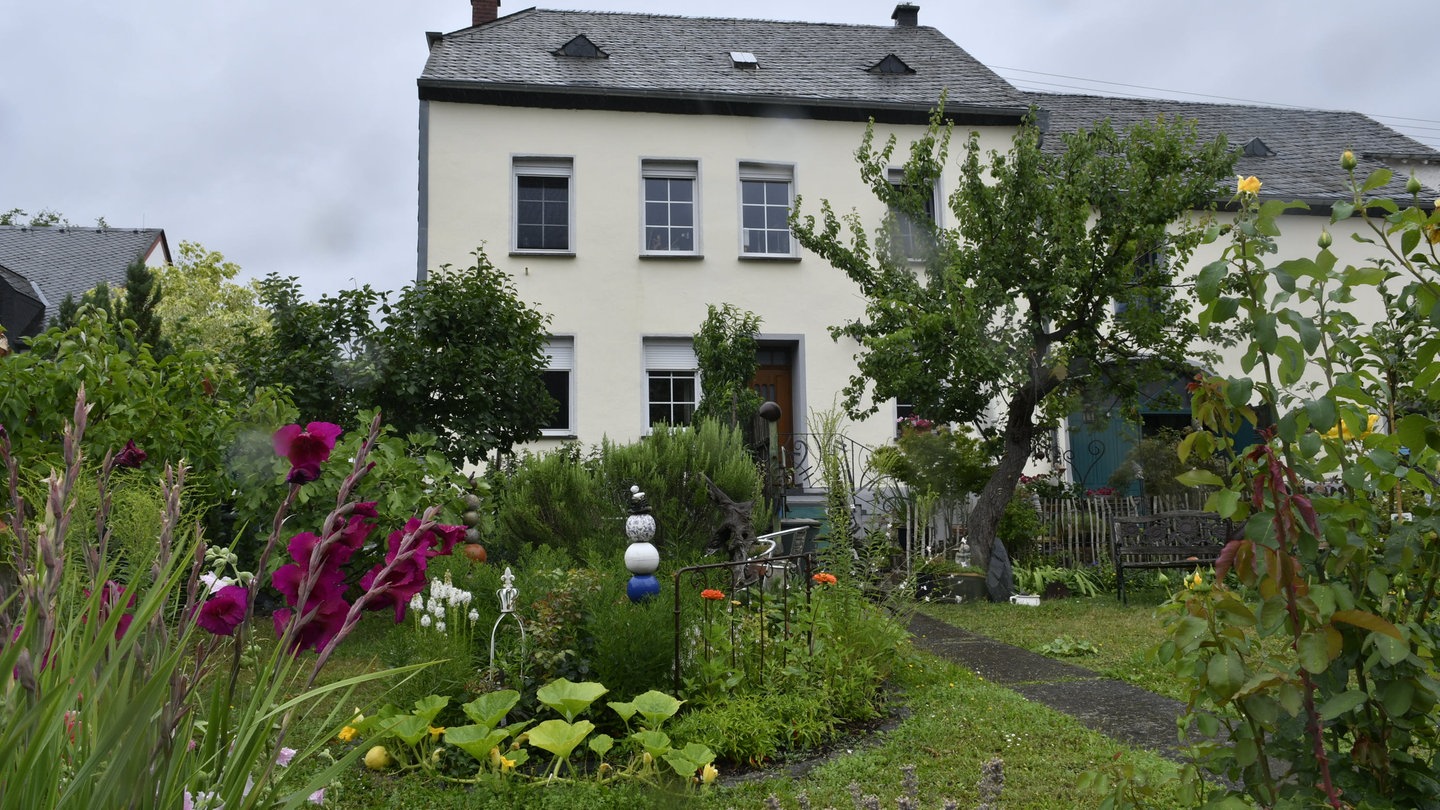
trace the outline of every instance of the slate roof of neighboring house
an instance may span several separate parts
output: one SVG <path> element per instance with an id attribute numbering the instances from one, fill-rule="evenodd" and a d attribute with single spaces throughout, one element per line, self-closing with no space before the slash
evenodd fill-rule
<path id="1" fill-rule="evenodd" d="M 40 227 L 26 226 L 0 226 L 0 267 L 33 283 L 44 297 L 47 323 L 68 294 L 76 299 L 103 281 L 112 286 L 124 285 L 127 266 L 137 260 L 145 260 L 157 247 L 162 250 L 166 261 L 170 259 L 163 229 L 100 228 L 65 226 Z"/>
<path id="2" fill-rule="evenodd" d="M 1350 197 L 1346 175 L 1339 166 L 1341 152 L 1352 149 L 1357 158 L 1357 176 L 1364 178 L 1377 168 L 1394 168 L 1396 177 L 1378 193 L 1403 201 L 1409 197 L 1404 188 L 1409 173 L 1395 164 L 1399 159 L 1440 161 L 1440 153 L 1359 113 L 1336 111 L 1079 95 L 1030 93 L 1029 99 L 1048 114 L 1048 132 L 1071 132 L 1108 118 L 1118 130 L 1161 116 L 1195 119 L 1198 135 L 1207 140 L 1224 133 L 1231 148 L 1240 150 L 1257 137 L 1266 149 L 1255 147 L 1251 151 L 1274 154 L 1240 155 L 1234 171 L 1243 176 L 1256 175 L 1262 182 L 1261 197 L 1303 201 L 1326 210 L 1334 200 Z M 1062 142 L 1056 137 L 1046 137 L 1046 148 L 1058 148 Z"/>
<path id="3" fill-rule="evenodd" d="M 817 117 L 885 118 L 887 112 L 923 117 L 948 90 L 947 110 L 959 118 L 1004 115 L 1010 123 L 1029 106 L 1024 96 L 932 26 L 872 26 L 622 13 L 528 9 L 485 24 L 442 35 L 430 35 L 431 52 L 419 81 L 421 98 L 542 106 L 586 106 L 610 109 L 643 109 L 663 101 L 689 106 L 676 112 L 757 114 L 744 105 L 757 104 L 807 109 Z M 595 58 L 556 55 L 556 51 L 581 34 L 606 56 Z M 884 72 L 876 67 L 892 54 L 913 72 Z M 752 53 L 759 67 L 741 69 L 732 61 L 731 52 Z"/>

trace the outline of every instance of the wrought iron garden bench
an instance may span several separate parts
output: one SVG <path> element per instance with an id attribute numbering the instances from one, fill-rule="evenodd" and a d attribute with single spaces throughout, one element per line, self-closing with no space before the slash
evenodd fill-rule
<path id="1" fill-rule="evenodd" d="M 1231 522 L 1215 513 L 1200 511 L 1174 511 L 1150 515 L 1118 517 L 1115 521 L 1115 529 L 1112 535 L 1112 554 L 1116 569 L 1118 595 L 1122 603 L 1126 603 L 1125 570 L 1186 569 L 1214 565 L 1230 534 Z"/>

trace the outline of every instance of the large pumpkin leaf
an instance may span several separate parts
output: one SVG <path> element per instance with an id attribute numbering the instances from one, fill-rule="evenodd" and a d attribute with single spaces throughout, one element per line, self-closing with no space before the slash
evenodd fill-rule
<path id="1" fill-rule="evenodd" d="M 481 695 L 471 702 L 463 704 L 462 708 L 467 716 L 476 723 L 492 728 L 500 725 L 506 715 L 518 702 L 520 697 L 519 693 L 513 690 L 502 690 Z"/>
<path id="2" fill-rule="evenodd" d="M 505 729 L 493 730 L 484 725 L 468 725 L 447 728 L 445 735 L 446 742 L 460 748 L 482 763 L 489 761 L 490 751 L 504 741 L 509 735 L 509 730 Z"/>
<path id="3" fill-rule="evenodd" d="M 537 697 L 542 703 L 558 712 L 569 722 L 574 722 L 576 716 L 588 709 L 590 705 L 609 690 L 601 684 L 596 682 L 574 683 L 563 677 L 540 688 L 537 692 Z"/>
<path id="4" fill-rule="evenodd" d="M 672 696 L 656 690 L 652 690 L 638 696 L 632 701 L 638 712 L 644 716 L 647 728 L 657 731 L 664 721 L 675 715 L 679 710 L 684 701 L 679 700 Z"/>
<path id="5" fill-rule="evenodd" d="M 555 719 L 540 723 L 528 731 L 528 744 L 548 751 L 561 760 L 566 760 L 577 746 L 595 729 L 594 723 L 584 720 L 574 723 Z"/>

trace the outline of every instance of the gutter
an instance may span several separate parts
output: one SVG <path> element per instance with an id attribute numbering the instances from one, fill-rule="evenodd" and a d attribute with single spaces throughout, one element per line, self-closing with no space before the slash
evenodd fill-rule
<path id="1" fill-rule="evenodd" d="M 485 104 L 502 106 L 623 111 L 700 115 L 730 115 L 752 117 L 775 117 L 866 122 L 870 117 L 881 123 L 928 123 L 933 105 L 879 100 L 862 101 L 749 94 L 727 94 L 674 90 L 650 90 L 642 91 L 594 86 L 541 86 L 523 83 L 485 83 L 420 78 L 417 82 L 420 100 Z M 1029 107 L 1018 107 L 946 104 L 946 117 L 957 123 L 1001 126 L 1018 125 L 1029 112 Z"/>

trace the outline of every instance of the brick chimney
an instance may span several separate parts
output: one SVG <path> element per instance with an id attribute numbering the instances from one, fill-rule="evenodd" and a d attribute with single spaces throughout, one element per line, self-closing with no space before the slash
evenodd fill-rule
<path id="1" fill-rule="evenodd" d="M 901 3 L 896 6 L 892 15 L 896 27 L 916 27 L 918 24 L 918 18 L 919 6 L 911 3 Z"/>
<path id="2" fill-rule="evenodd" d="M 501 4 L 500 0 L 471 0 L 472 10 L 472 25 L 477 26 L 491 22 L 498 18 L 498 9 Z"/>

